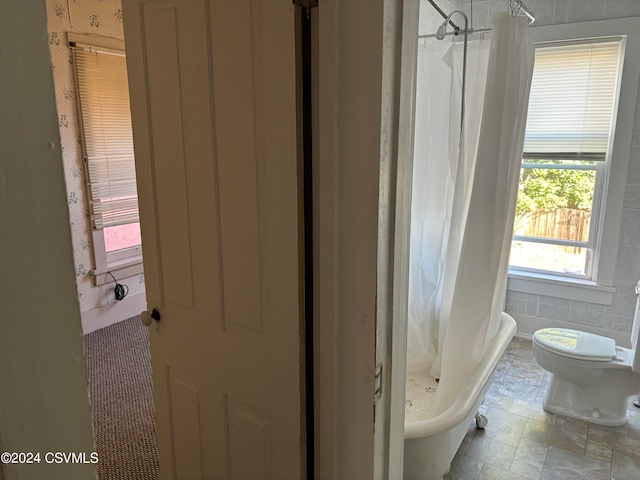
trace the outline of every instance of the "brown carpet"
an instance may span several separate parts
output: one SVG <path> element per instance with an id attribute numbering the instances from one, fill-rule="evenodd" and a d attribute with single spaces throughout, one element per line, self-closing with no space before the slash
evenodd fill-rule
<path id="1" fill-rule="evenodd" d="M 86 335 L 84 341 L 96 450 L 99 456 L 98 475 L 100 480 L 155 480 L 159 478 L 158 460 L 148 333 L 137 316 L 127 320 Z"/>

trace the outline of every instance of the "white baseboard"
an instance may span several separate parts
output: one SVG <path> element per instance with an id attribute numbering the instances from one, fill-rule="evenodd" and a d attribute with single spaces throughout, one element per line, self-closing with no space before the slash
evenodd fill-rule
<path id="1" fill-rule="evenodd" d="M 519 314 L 517 315 L 512 315 L 517 324 L 517 330 L 516 337 L 530 340 L 532 336 L 538 329 L 547 328 L 565 328 L 583 331 L 615 339 L 617 345 L 628 348 L 630 347 L 630 334 L 627 332 L 622 332 L 591 326 L 538 317 Z"/>
<path id="2" fill-rule="evenodd" d="M 134 295 L 128 296 L 123 300 L 110 303 L 101 307 L 83 312 L 81 314 L 83 335 L 84 335 L 127 319 L 140 314 L 144 310 L 146 310 L 146 298 L 145 291 Z"/>

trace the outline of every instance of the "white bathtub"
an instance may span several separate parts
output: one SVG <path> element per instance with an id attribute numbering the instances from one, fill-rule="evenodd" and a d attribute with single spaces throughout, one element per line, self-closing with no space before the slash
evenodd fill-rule
<path id="1" fill-rule="evenodd" d="M 447 411 L 435 417 L 429 418 L 418 418 L 414 415 L 408 415 L 405 422 L 404 461 L 404 480 L 440 480 L 444 474 L 448 472 L 452 461 L 491 383 L 494 371 L 497 364 L 516 331 L 516 324 L 513 318 L 503 312 L 497 334 L 470 378 Z M 407 379 L 424 390 L 424 383 L 430 380 L 420 377 Z M 433 390 L 427 386 L 427 390 Z"/>

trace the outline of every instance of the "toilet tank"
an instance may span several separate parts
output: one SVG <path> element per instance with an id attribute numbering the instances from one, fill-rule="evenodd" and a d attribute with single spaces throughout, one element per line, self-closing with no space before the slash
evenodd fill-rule
<path id="1" fill-rule="evenodd" d="M 640 280 L 635 288 L 636 294 L 636 305 L 633 322 L 631 336 L 631 347 L 634 353 L 634 358 L 632 367 L 632 371 L 636 372 L 640 372 L 640 354 L 638 354 L 638 339 L 640 332 Z"/>

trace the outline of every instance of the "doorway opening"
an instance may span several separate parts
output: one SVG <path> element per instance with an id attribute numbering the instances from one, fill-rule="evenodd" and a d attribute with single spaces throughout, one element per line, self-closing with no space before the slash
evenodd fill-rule
<path id="1" fill-rule="evenodd" d="M 145 288 L 137 205 L 126 70 L 124 48 L 122 1 L 104 2 L 46 0 L 48 31 L 69 208 L 78 294 L 83 326 L 83 338 L 96 453 L 100 456 L 97 468 L 100 480 L 116 478 L 159 479 L 158 457 L 148 331 L 135 316 L 146 307 Z"/>
<path id="2" fill-rule="evenodd" d="M 96 452 L 99 456 L 98 475 L 99 480 L 122 479 L 159 479 L 158 453 L 148 331 L 142 324 L 139 317 L 133 317 L 85 335 L 83 339 Z"/>

